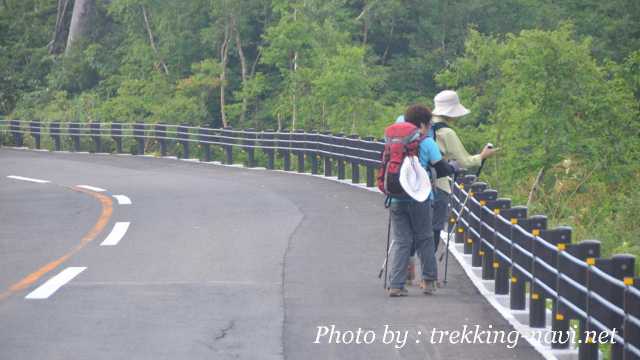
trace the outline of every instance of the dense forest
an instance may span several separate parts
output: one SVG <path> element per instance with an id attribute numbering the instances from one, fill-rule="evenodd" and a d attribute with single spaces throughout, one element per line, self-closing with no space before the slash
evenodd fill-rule
<path id="1" fill-rule="evenodd" d="M 188 0 L 2 0 L 0 7 L 0 117 L 21 119 L 117 122 L 159 122 L 261 129 L 315 129 L 380 136 L 383 128 L 412 103 L 432 104 L 433 95 L 445 88 L 457 89 L 472 113 L 454 125 L 470 151 L 479 150 L 486 141 L 500 145 L 501 154 L 486 165 L 486 179 L 494 187 L 535 211 L 549 215 L 552 223 L 573 225 L 577 239 L 596 238 L 603 240 L 605 253 L 626 252 L 640 254 L 640 226 L 635 217 L 640 213 L 640 193 L 635 186 L 640 180 L 640 3 L 636 0 L 293 0 Z"/>

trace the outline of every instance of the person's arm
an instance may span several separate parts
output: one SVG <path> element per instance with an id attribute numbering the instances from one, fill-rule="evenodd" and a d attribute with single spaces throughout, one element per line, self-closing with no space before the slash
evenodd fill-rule
<path id="1" fill-rule="evenodd" d="M 428 138 L 423 139 L 419 147 L 419 157 L 421 165 L 426 169 L 430 165 L 432 165 L 442 160 L 443 159 L 438 146 L 432 138 Z"/>
<path id="2" fill-rule="evenodd" d="M 479 167 L 482 161 L 480 154 L 474 155 L 470 155 L 466 150 L 457 135 L 453 130 L 447 129 L 450 131 L 443 132 L 445 131 L 438 132 L 443 134 L 441 135 L 445 146 L 445 152 L 450 159 L 458 162 L 459 166 L 464 168 Z"/>
<path id="3" fill-rule="evenodd" d="M 440 178 L 449 176 L 454 174 L 455 172 L 455 168 L 448 163 L 445 159 L 441 159 L 441 160 L 431 165 L 435 168 L 436 172 L 436 178 Z"/>
<path id="4" fill-rule="evenodd" d="M 449 175 L 453 174 L 453 167 L 443 158 L 438 145 L 434 142 L 432 138 L 425 138 L 420 145 L 420 157 L 421 165 L 426 168 L 430 165 L 435 168 L 437 178 L 449 176 Z"/>

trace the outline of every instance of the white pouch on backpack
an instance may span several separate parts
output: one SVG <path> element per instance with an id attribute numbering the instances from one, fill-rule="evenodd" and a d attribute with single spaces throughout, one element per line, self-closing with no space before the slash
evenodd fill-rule
<path id="1" fill-rule="evenodd" d="M 400 184 L 405 192 L 414 199 L 419 202 L 423 202 L 427 200 L 432 190 L 431 182 L 427 172 L 421 165 L 417 156 L 406 156 L 401 166 L 399 177 Z"/>

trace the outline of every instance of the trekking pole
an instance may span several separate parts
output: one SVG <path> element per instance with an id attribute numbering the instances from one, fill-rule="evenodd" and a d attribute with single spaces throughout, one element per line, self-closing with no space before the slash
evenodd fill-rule
<path id="1" fill-rule="evenodd" d="M 447 282 L 448 260 L 449 256 L 449 249 L 451 234 L 450 229 L 447 229 L 447 239 L 446 246 L 445 267 L 445 271 L 444 276 L 443 285 L 446 286 Z M 453 181 L 450 182 L 450 186 L 451 190 L 453 188 L 453 184 L 455 184 L 457 179 L 457 174 L 454 174 L 454 175 Z M 450 195 L 449 202 L 449 207 L 452 208 L 452 202 L 451 197 Z M 440 261 L 442 260 L 441 258 Z"/>
<path id="2" fill-rule="evenodd" d="M 446 285 L 447 283 L 448 259 L 449 255 L 449 249 L 451 234 L 455 231 L 462 216 L 467 203 L 470 197 L 471 192 L 469 188 L 466 196 L 459 213 L 451 229 L 447 233 L 447 244 L 445 262 L 445 271 L 443 283 Z M 483 159 L 479 168 L 476 174 L 476 180 L 478 179 L 481 173 L 485 163 L 487 159 Z M 490 148 L 493 148 L 493 145 L 490 143 L 486 145 Z M 451 188 L 453 189 L 453 185 Z"/>
<path id="3" fill-rule="evenodd" d="M 386 253 L 385 258 L 383 265 L 383 267 L 380 271 L 378 278 L 380 278 L 384 271 L 384 281 L 383 285 L 385 290 L 387 289 L 387 277 L 388 261 L 390 249 L 392 244 L 390 244 L 390 238 L 391 216 L 391 211 L 389 210 L 388 230 L 387 233 Z"/>
<path id="4" fill-rule="evenodd" d="M 379 279 L 383 277 L 382 276 L 383 274 L 388 261 L 388 257 L 392 248 L 394 245 L 395 239 L 391 241 L 387 251 L 387 255 L 384 260 L 382 265 L 381 266 L 378 276 Z"/>
<path id="5" fill-rule="evenodd" d="M 390 210 L 389 211 L 388 225 L 387 232 L 387 239 L 385 257 L 377 278 L 382 278 L 383 272 L 385 276 L 384 283 L 385 290 L 386 289 L 387 275 L 387 269 L 388 259 L 391 248 L 393 245 L 393 240 L 390 244 L 391 218 L 391 211 L 389 208 L 391 203 L 391 199 L 389 195 L 385 199 L 384 204 L 385 208 Z"/>

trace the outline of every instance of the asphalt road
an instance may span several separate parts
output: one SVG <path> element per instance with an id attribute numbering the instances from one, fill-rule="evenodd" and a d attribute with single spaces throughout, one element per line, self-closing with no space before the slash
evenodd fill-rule
<path id="1" fill-rule="evenodd" d="M 55 153 L 0 149 L 0 295 L 0 347 L 0 359 L 449 359 L 537 359 L 542 358 L 522 339 L 513 350 L 505 344 L 476 344 L 430 343 L 431 330 L 463 330 L 464 325 L 508 332 L 511 328 L 476 290 L 455 261 L 450 262 L 450 283 L 434 296 L 424 296 L 414 287 L 407 298 L 387 298 L 376 276 L 383 257 L 387 219 L 381 195 L 315 177 L 142 157 Z M 45 299 L 31 299 L 27 296 L 67 268 L 84 269 Z M 128 229 L 116 246 L 100 246 L 117 222 L 130 222 Z M 339 340 L 349 342 L 349 329 L 363 341 L 375 336 L 371 344 L 336 344 L 337 334 L 318 336 L 333 325 L 342 332 Z M 384 343 L 386 325 L 404 340 Z M 6 177 L 12 175 L 47 180 L 51 183 L 36 183 Z M 121 206 L 111 195 L 127 195 L 133 204 Z M 108 190 L 100 193 L 74 188 L 78 185 L 90 185 Z M 67 254 L 68 258 L 50 265 Z"/>

